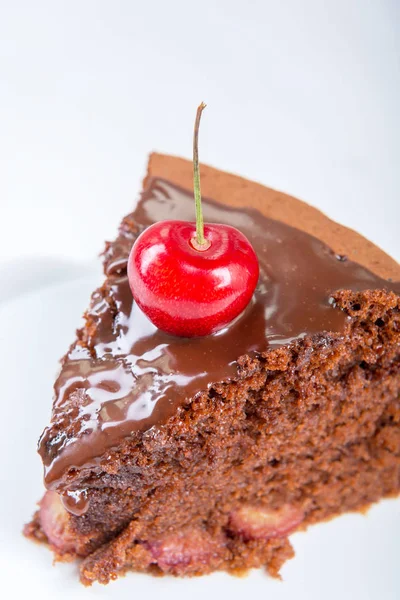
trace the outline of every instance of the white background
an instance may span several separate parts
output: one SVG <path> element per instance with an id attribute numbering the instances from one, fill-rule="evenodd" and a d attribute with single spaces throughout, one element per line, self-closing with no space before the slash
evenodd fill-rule
<path id="1" fill-rule="evenodd" d="M 400 3 L 396 0 L 197 0 L 64 0 L 0 0 L 0 261 L 29 256 L 10 271 L 10 279 L 29 278 L 36 256 L 62 257 L 64 261 L 92 261 L 103 246 L 104 239 L 113 237 L 122 215 L 129 211 L 139 189 L 148 153 L 153 149 L 190 157 L 192 126 L 197 103 L 207 101 L 200 138 L 200 160 L 250 177 L 309 201 L 336 219 L 362 232 L 398 259 L 400 255 L 399 233 L 400 83 Z"/>

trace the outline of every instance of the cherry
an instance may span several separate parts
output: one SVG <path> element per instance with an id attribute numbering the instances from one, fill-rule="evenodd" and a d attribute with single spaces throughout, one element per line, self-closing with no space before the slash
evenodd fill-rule
<path id="1" fill-rule="evenodd" d="M 128 278 L 134 299 L 141 309 L 158 328 L 174 335 L 186 337 L 202 336 L 214 333 L 226 326 L 242 312 L 250 302 L 258 280 L 259 268 L 257 257 L 248 239 L 238 229 L 222 224 L 203 224 L 201 202 L 198 154 L 198 131 L 202 110 L 206 107 L 203 103 L 198 107 L 195 124 L 193 149 L 194 159 L 194 190 L 196 209 L 196 224 L 183 221 L 164 221 L 156 223 L 146 229 L 137 239 L 132 248 L 128 263 Z"/>
<path id="2" fill-rule="evenodd" d="M 198 250 L 190 243 L 195 233 L 195 225 L 184 221 L 164 221 L 152 225 L 141 234 L 134 245 L 128 264 L 128 276 L 134 298 L 141 309 L 158 328 L 174 335 L 189 337 L 206 335 L 217 331 L 225 326 L 244 310 L 250 301 L 258 279 L 258 265 L 256 256 L 246 237 L 235 228 L 225 225 L 209 224 L 204 226 L 204 235 L 210 246 L 205 250 Z"/>

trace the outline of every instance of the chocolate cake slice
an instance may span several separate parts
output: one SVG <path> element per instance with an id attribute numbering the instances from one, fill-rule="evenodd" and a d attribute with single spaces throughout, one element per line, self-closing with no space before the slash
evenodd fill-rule
<path id="1" fill-rule="evenodd" d="M 84 324 L 62 362 L 56 384 L 51 422 L 40 438 L 39 451 L 44 465 L 47 490 L 31 523 L 25 527 L 26 535 L 48 542 L 58 559 L 80 558 L 82 583 L 106 583 L 128 569 L 184 575 L 197 575 L 220 569 L 233 572 L 261 566 L 276 576 L 283 562 L 294 554 L 287 536 L 293 531 L 346 511 L 360 510 L 383 497 L 400 492 L 400 266 L 360 235 L 335 223 L 305 203 L 241 178 L 204 166 L 202 172 L 203 209 L 206 221 L 233 225 L 247 235 L 258 255 L 261 275 L 252 302 L 238 319 L 216 335 L 189 339 L 173 337 L 156 329 L 134 303 L 127 279 L 127 259 L 135 239 L 148 225 L 163 219 L 193 220 L 192 163 L 182 159 L 156 154 L 151 155 L 143 192 L 135 210 L 123 220 L 116 241 L 107 244 L 104 255 L 105 283 L 93 293 Z"/>

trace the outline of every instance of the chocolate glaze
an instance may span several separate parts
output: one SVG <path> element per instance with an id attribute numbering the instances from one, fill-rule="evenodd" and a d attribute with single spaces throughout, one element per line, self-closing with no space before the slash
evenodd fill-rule
<path id="1" fill-rule="evenodd" d="M 239 357 L 288 344 L 309 334 L 324 332 L 342 333 L 348 316 L 334 305 L 331 294 L 341 289 L 360 291 L 368 289 L 390 289 L 400 294 L 400 283 L 389 283 L 357 264 L 333 253 L 323 242 L 302 231 L 268 218 L 252 208 L 234 209 L 210 200 L 202 200 L 205 221 L 232 225 L 242 231 L 251 242 L 258 256 L 260 265 L 260 279 L 252 302 L 240 317 L 219 333 L 206 337 L 194 339 L 175 338 L 155 328 L 133 301 L 126 274 L 126 264 L 133 241 L 141 231 L 154 222 L 166 219 L 193 220 L 194 208 L 192 194 L 163 180 L 153 180 L 142 196 L 134 213 L 124 220 L 118 239 L 108 247 L 105 257 L 106 282 L 102 290 L 93 295 L 89 316 L 95 325 L 91 327 L 88 349 L 75 345 L 64 360 L 60 374 L 55 384 L 55 413 L 75 411 L 72 430 L 58 432 L 53 426 L 45 430 L 39 443 L 39 450 L 45 466 L 46 487 L 62 489 L 62 477 L 69 468 L 95 467 L 110 447 L 114 447 L 133 432 L 162 425 L 183 404 L 216 382 L 237 378 Z"/>
<path id="2" fill-rule="evenodd" d="M 84 515 L 87 511 L 89 507 L 89 501 L 87 495 L 87 491 L 85 489 L 73 491 L 69 490 L 62 493 L 60 497 L 63 505 L 68 511 L 76 516 L 80 516 Z"/>

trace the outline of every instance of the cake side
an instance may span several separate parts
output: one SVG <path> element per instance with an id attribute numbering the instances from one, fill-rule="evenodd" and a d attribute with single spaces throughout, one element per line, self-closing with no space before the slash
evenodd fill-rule
<path id="1" fill-rule="evenodd" d="M 399 489 L 400 468 L 399 407 L 399 297 L 392 292 L 378 290 L 353 293 L 348 290 L 335 295 L 335 301 L 350 317 L 345 332 L 311 336 L 259 357 L 242 357 L 237 382 L 217 383 L 194 400 L 190 399 L 158 430 L 137 434 L 103 457 L 95 468 L 73 472 L 64 486 L 73 493 L 84 493 L 88 510 L 80 515 L 65 512 L 56 493 L 46 498 L 28 533 L 47 538 L 58 556 L 87 556 L 81 568 L 83 581 L 109 581 L 125 568 L 155 569 L 176 574 L 196 574 L 218 569 L 232 570 L 264 565 L 275 575 L 281 563 L 293 554 L 286 536 L 292 529 L 366 504 Z M 179 159 L 152 154 L 147 177 L 164 176 L 181 186 L 191 177 L 191 164 Z M 231 187 L 244 180 L 206 168 L 203 192 L 221 201 L 222 179 Z M 382 276 L 398 272 L 389 258 L 376 248 L 375 272 Z M 258 185 L 248 182 L 246 195 L 240 183 L 234 195 L 239 206 L 248 203 Z M 96 322 L 90 315 L 78 341 L 84 345 L 93 335 Z M 338 226 L 338 239 L 354 233 L 330 222 L 315 209 L 304 207 L 327 221 L 331 236 Z M 282 199 L 278 193 L 263 188 L 272 205 L 277 199 L 281 211 Z M 341 240 L 334 251 L 351 256 L 351 249 Z M 261 198 L 261 189 L 251 203 L 255 207 Z M 275 522 L 273 529 L 264 526 L 267 520 Z M 48 517 L 59 510 L 60 520 Z M 278 216 L 268 205 L 268 216 Z M 138 233 L 131 223 L 132 239 Z M 173 538 L 167 536 L 171 530 L 178 532 Z M 100 292 L 107 299 L 107 286 Z"/>
<path id="2" fill-rule="evenodd" d="M 201 183 L 204 196 L 212 198 L 224 204 L 239 207 L 251 206 L 267 216 L 302 230 L 322 240 L 339 255 L 344 255 L 358 263 L 385 279 L 400 280 L 400 266 L 396 261 L 367 239 L 356 232 L 331 220 L 319 210 L 298 199 L 260 184 L 226 172 L 201 164 Z M 144 181 L 144 189 L 152 177 L 163 178 L 174 184 L 190 190 L 193 184 L 193 169 L 191 161 L 178 157 L 156 153 L 152 153 L 149 159 L 147 175 Z"/>

